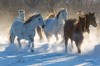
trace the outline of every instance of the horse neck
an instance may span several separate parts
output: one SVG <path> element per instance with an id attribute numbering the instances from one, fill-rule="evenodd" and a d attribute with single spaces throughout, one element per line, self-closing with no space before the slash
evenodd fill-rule
<path id="1" fill-rule="evenodd" d="M 24 21 L 24 18 L 20 17 L 18 17 L 18 20 L 23 21 Z"/>
<path id="2" fill-rule="evenodd" d="M 31 21 L 30 23 L 26 24 L 25 25 L 25 26 L 29 26 L 29 28 L 32 27 L 36 28 L 37 26 L 37 21 Z"/>
<path id="3" fill-rule="evenodd" d="M 54 19 L 56 19 L 58 24 L 63 24 L 63 20 L 64 21 L 62 17 L 62 14 L 60 13 L 57 19 L 57 17 Z"/>
<path id="4" fill-rule="evenodd" d="M 88 19 L 86 19 L 86 30 L 89 30 L 90 23 Z"/>
<path id="5" fill-rule="evenodd" d="M 86 22 L 84 21 L 80 21 L 80 22 L 82 29 L 83 33 L 86 29 Z"/>
<path id="6" fill-rule="evenodd" d="M 24 19 L 24 16 L 19 15 L 18 19 L 19 17 L 19 20 L 24 21 L 25 17 Z"/>
<path id="7" fill-rule="evenodd" d="M 78 19 L 78 22 L 75 27 L 75 32 L 79 33 L 80 35 L 82 32 L 82 27 L 80 21 Z"/>

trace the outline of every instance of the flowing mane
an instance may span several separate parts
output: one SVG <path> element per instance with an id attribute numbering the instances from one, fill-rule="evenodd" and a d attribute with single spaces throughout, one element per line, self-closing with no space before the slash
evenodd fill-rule
<path id="1" fill-rule="evenodd" d="M 58 15 L 57 13 L 56 18 L 59 18 L 59 16 L 61 12 L 62 11 L 58 12 Z"/>
<path id="2" fill-rule="evenodd" d="M 33 20 L 40 16 L 40 14 L 36 14 L 32 16 L 27 20 L 26 20 L 24 24 L 28 24 L 29 23 Z"/>
<path id="3" fill-rule="evenodd" d="M 86 17 L 86 31 L 87 29 L 89 33 L 89 14 L 85 14 L 84 16 Z"/>
<path id="4" fill-rule="evenodd" d="M 64 10 L 59 11 L 57 15 L 56 16 L 57 20 L 58 19 L 61 12 L 65 12 L 65 8 Z"/>
<path id="5" fill-rule="evenodd" d="M 85 16 L 81 16 L 78 18 L 80 19 L 75 22 L 76 26 L 76 30 L 74 30 L 78 33 L 84 32 L 84 31 L 86 27 L 86 23 Z"/>

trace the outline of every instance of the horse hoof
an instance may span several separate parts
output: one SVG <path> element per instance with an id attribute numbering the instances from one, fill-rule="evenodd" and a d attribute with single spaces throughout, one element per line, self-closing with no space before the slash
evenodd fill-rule
<path id="1" fill-rule="evenodd" d="M 31 50 L 31 52 L 34 52 L 34 50 Z"/>
<path id="2" fill-rule="evenodd" d="M 81 51 L 78 51 L 79 54 L 81 54 Z"/>

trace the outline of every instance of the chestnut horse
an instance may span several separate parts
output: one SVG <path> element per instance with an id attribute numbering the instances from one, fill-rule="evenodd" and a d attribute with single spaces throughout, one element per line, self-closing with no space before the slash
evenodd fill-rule
<path id="1" fill-rule="evenodd" d="M 93 25 L 95 28 L 97 26 L 97 22 L 96 24 L 94 13 L 92 13 L 88 12 L 90 13 L 83 16 L 79 17 L 79 20 L 74 19 L 70 19 L 65 22 L 64 28 L 64 32 L 65 44 L 65 52 L 67 50 L 67 46 L 68 38 L 72 39 L 71 40 L 72 45 L 73 47 L 73 41 L 75 41 L 78 51 L 78 53 L 81 53 L 81 49 L 80 49 L 83 38 L 84 38 L 83 35 L 84 32 L 88 32 L 89 33 L 90 32 L 89 27 L 91 25 Z"/>

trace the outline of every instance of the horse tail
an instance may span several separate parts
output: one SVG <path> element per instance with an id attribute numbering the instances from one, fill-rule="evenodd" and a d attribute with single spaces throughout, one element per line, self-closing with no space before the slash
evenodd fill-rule
<path id="1" fill-rule="evenodd" d="M 39 26 L 37 26 L 37 32 L 40 38 L 41 41 L 42 38 L 41 27 Z"/>
<path id="2" fill-rule="evenodd" d="M 37 32 L 40 38 L 40 41 L 43 37 L 44 40 L 46 37 L 45 33 L 41 26 L 37 26 Z"/>
<path id="3" fill-rule="evenodd" d="M 9 33 L 9 42 L 12 43 L 11 34 L 10 30 Z"/>

